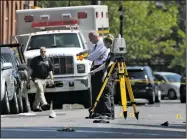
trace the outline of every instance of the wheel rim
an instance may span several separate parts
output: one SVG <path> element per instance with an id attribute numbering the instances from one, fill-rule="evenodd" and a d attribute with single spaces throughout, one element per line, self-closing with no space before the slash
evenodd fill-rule
<path id="1" fill-rule="evenodd" d="M 169 97 L 170 99 L 174 99 L 175 97 L 175 91 L 174 90 L 170 90 L 169 93 Z"/>

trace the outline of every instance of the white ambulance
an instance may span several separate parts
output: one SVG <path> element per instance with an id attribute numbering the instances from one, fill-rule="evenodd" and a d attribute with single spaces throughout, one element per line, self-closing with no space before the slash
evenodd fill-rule
<path id="1" fill-rule="evenodd" d="M 93 30 L 97 30 L 101 36 L 105 36 L 109 31 L 108 7 L 104 5 L 90 5 L 86 6 L 61 7 L 51 8 L 31 9 L 21 10 L 17 10 L 16 13 L 17 34 L 16 38 L 19 43 L 24 45 L 24 54 L 27 64 L 29 65 L 32 58 L 40 54 L 39 48 L 44 45 L 47 49 L 47 53 L 48 57 L 50 57 L 53 64 L 54 78 L 55 85 L 51 88 L 48 83 L 50 78 L 48 78 L 45 92 L 48 94 L 56 93 L 53 98 L 54 105 L 62 105 L 62 102 L 67 103 L 78 103 L 82 104 L 87 108 L 91 106 L 92 97 L 91 92 L 91 85 L 89 73 L 91 64 L 91 62 L 87 60 L 77 61 L 76 54 L 90 47 L 91 43 L 89 42 L 88 35 L 89 31 Z M 34 94 L 36 91 L 36 89 L 31 81 L 31 88 L 29 92 L 30 94 Z"/>

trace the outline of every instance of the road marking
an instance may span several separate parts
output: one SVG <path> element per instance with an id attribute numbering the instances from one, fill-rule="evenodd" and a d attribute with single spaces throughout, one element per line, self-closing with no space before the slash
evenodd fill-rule
<path id="1" fill-rule="evenodd" d="M 36 114 L 37 113 L 29 112 L 27 113 L 20 113 L 17 115 L 22 116 L 35 116 Z"/>
<path id="2" fill-rule="evenodd" d="M 132 111 L 130 114 L 130 117 L 134 117 L 134 113 Z"/>
<path id="3" fill-rule="evenodd" d="M 73 132 L 86 133 L 92 133 L 107 134 L 121 134 L 128 135 L 126 134 L 131 135 L 129 134 L 144 135 L 159 136 L 161 136 L 161 134 L 151 133 L 138 133 L 136 132 L 137 133 L 132 132 L 134 133 L 125 132 L 121 132 L 117 131 L 119 132 L 111 131 L 106 131 L 98 130 L 100 131 L 88 130 L 90 131 L 86 130 L 88 131 L 84 130 L 76 130 Z M 1 131 L 22 131 L 26 132 L 24 131 L 33 132 L 60 132 L 56 130 L 59 128 L 53 129 L 55 128 L 43 129 L 20 129 L 22 128 L 18 129 L 20 128 L 14 129 L 3 129 L 2 127 Z M 72 131 L 71 134 L 73 133 Z"/>
<path id="4" fill-rule="evenodd" d="M 118 134 L 129 135 L 133 135 L 140 136 L 138 135 L 144 136 L 142 135 L 149 136 L 158 136 L 156 137 L 160 136 L 161 137 L 162 135 L 162 138 L 164 134 L 162 132 L 161 134 L 155 133 L 142 133 L 144 132 L 140 133 L 138 132 L 134 133 L 134 131 L 131 132 L 127 131 L 129 132 L 120 131 L 122 132 L 118 131 L 112 131 L 109 129 L 108 131 L 104 130 L 83 130 L 75 129 L 74 133 L 86 133 L 95 134 L 93 133 L 98 134 Z M 13 131 L 17 132 L 15 131 L 22 132 L 20 131 L 26 132 L 24 131 L 33 132 L 60 132 L 56 130 L 62 127 L 47 128 L 49 127 L 45 128 L 40 127 L 38 128 L 26 128 L 28 129 L 21 128 L 11 129 L 7 129 L 1 128 L 1 131 Z M 180 137 L 183 135 L 178 135 L 176 134 L 172 137 Z M 67 133 L 71 133 L 71 134 L 74 132 L 65 132 Z M 72 128 L 74 128 L 73 126 Z M 173 132 L 175 132 L 174 130 Z M 124 129 L 125 131 L 125 128 Z"/>
<path id="5" fill-rule="evenodd" d="M 180 119 L 182 117 L 181 114 L 177 114 L 176 117 L 178 119 Z"/>

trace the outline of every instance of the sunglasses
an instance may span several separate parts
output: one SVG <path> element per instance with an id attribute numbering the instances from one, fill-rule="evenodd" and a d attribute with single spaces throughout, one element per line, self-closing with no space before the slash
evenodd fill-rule
<path id="1" fill-rule="evenodd" d="M 46 51 L 41 51 L 41 53 L 46 53 Z"/>

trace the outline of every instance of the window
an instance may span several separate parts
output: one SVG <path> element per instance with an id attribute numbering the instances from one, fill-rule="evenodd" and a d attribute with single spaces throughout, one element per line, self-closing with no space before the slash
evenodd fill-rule
<path id="1" fill-rule="evenodd" d="M 145 75 L 143 70 L 128 70 L 128 74 L 131 80 L 132 79 L 145 79 Z"/>
<path id="2" fill-rule="evenodd" d="M 1 56 L 6 62 L 13 63 L 10 55 L 6 53 L 2 53 Z"/>
<path id="3" fill-rule="evenodd" d="M 168 82 L 180 82 L 181 76 L 179 75 L 165 75 L 166 79 L 167 77 Z"/>
<path id="4" fill-rule="evenodd" d="M 73 47 L 80 48 L 80 45 L 77 34 L 75 33 L 60 33 L 56 34 L 50 34 L 42 35 L 38 35 L 31 37 L 30 43 L 29 44 L 27 50 L 39 49 L 42 45 L 43 46 L 47 48 L 71 48 Z"/>
<path id="5" fill-rule="evenodd" d="M 11 54 L 7 53 L 1 53 L 1 57 L 7 62 L 12 63 L 13 67 L 16 68 L 15 62 L 14 59 L 13 59 Z"/>
<path id="6" fill-rule="evenodd" d="M 156 80 L 161 81 L 165 81 L 163 77 L 159 75 L 155 75 Z"/>

